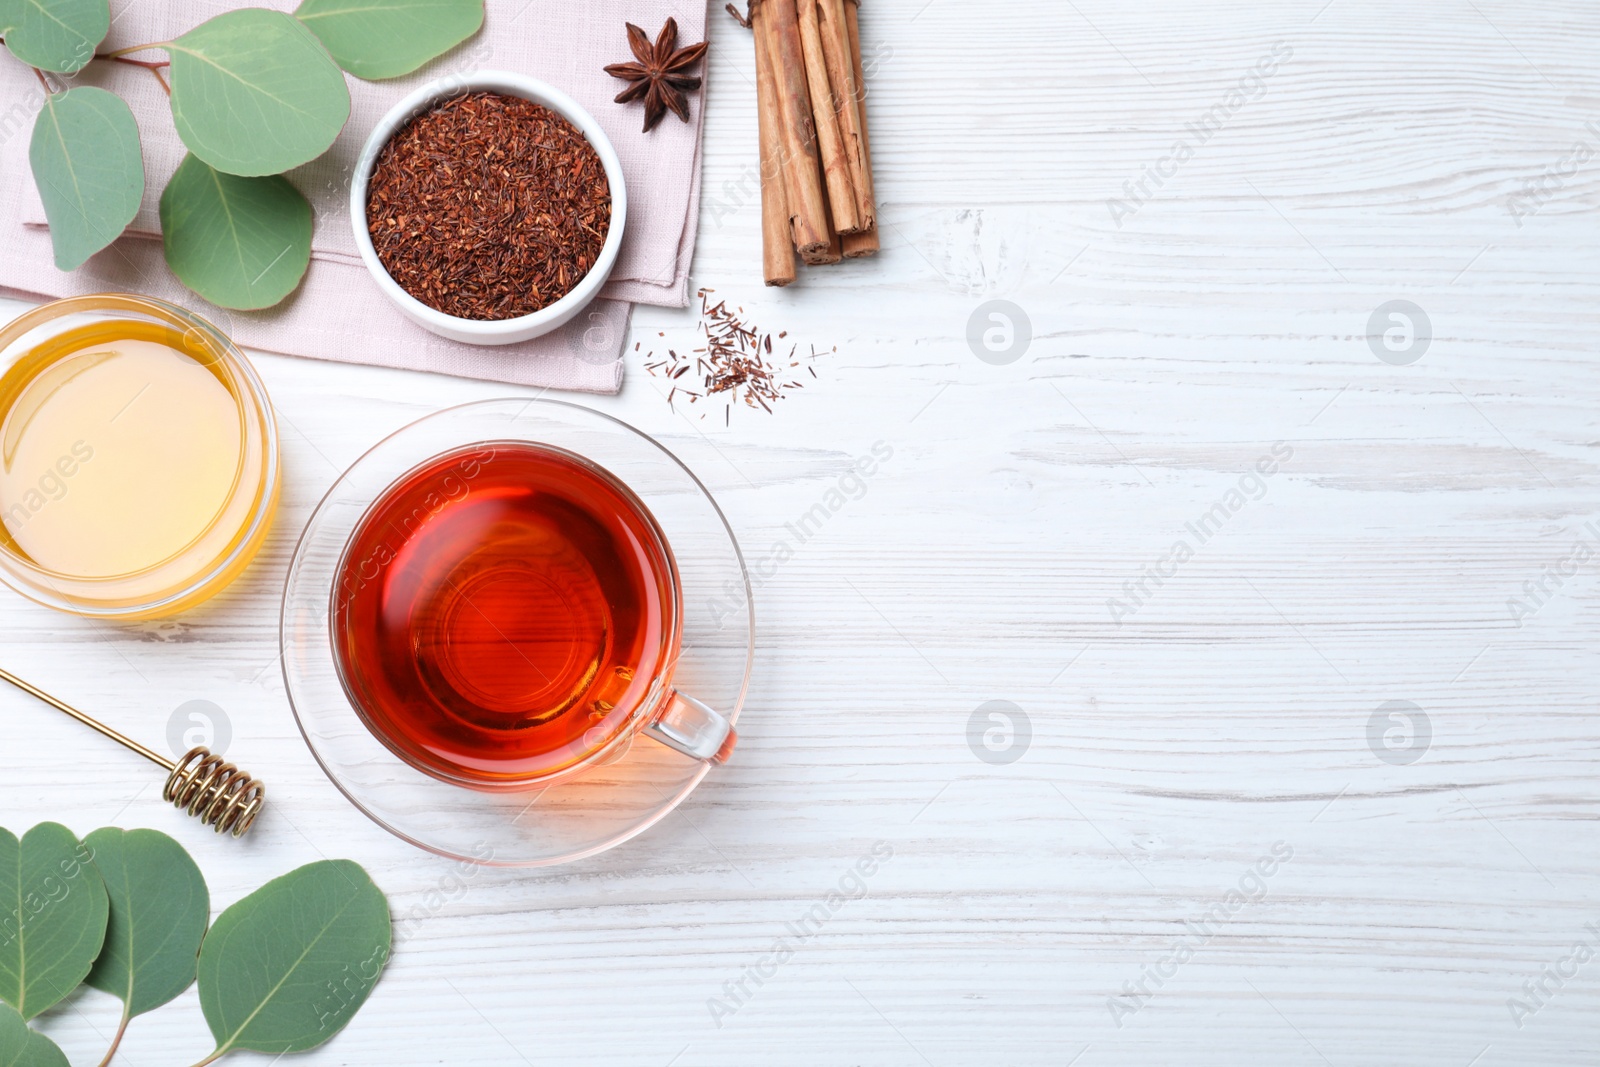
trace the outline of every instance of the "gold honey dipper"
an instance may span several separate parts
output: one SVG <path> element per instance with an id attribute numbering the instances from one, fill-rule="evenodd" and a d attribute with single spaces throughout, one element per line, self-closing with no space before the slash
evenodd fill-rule
<path id="1" fill-rule="evenodd" d="M 0 667 L 0 678 L 141 755 L 169 772 L 162 797 L 220 833 L 229 831 L 237 838 L 247 831 L 263 807 L 265 792 L 263 784 L 202 746 L 196 746 L 175 762 L 134 741 Z"/>

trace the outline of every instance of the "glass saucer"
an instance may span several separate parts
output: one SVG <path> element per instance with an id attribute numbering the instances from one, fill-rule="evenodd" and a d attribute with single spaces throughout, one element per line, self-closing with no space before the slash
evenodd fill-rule
<path id="1" fill-rule="evenodd" d="M 750 583 L 737 542 L 720 509 L 696 476 L 660 443 L 619 420 L 576 404 L 543 399 L 501 399 L 461 405 L 420 419 L 378 443 L 337 480 L 310 518 L 288 569 L 281 619 L 282 664 L 291 706 L 309 748 L 331 780 L 357 807 L 385 829 L 422 848 L 446 857 L 495 866 L 540 866 L 570 862 L 611 848 L 651 827 L 681 803 L 712 768 L 639 734 L 616 756 L 573 779 L 523 792 L 483 792 L 438 780 L 403 761 L 368 730 L 341 683 L 330 623 L 331 590 L 346 543 L 369 506 L 401 476 L 434 456 L 476 443 L 516 441 L 556 446 L 593 460 L 629 486 L 653 513 L 676 557 L 682 592 L 684 638 L 672 685 L 706 703 L 736 723 L 747 691 L 753 658 L 754 617 Z"/>

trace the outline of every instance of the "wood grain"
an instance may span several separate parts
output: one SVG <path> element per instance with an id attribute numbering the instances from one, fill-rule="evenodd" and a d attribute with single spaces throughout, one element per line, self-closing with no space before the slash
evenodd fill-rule
<path id="1" fill-rule="evenodd" d="M 0 600 L 7 664 L 132 733 L 160 737 L 173 707 L 199 697 L 228 711 L 235 755 L 272 784 L 274 805 L 247 846 L 195 834 L 162 809 L 146 767 L 12 694 L 0 693 L 4 824 L 150 825 L 178 834 L 198 855 L 219 909 L 265 879 L 324 853 L 368 864 L 408 932 L 392 971 L 349 1031 L 302 1063 L 660 1065 L 1591 1064 L 1600 1038 L 1600 962 L 1587 962 L 1517 1026 L 1507 1003 L 1600 923 L 1597 559 L 1581 565 L 1526 619 L 1507 605 L 1567 557 L 1597 511 L 1600 147 L 1592 4 L 1156 3 L 867 0 L 862 19 L 883 254 L 762 287 L 752 56 L 746 30 L 714 17 L 703 212 L 694 280 L 819 352 L 816 378 L 776 413 L 675 410 L 633 354 L 623 395 L 591 402 L 661 437 L 710 485 L 757 566 L 758 662 L 738 755 L 668 821 L 612 853 L 550 872 L 457 871 L 386 836 L 340 799 L 300 743 L 276 668 L 277 596 L 297 531 L 334 474 L 385 433 L 446 404 L 518 391 L 480 383 L 268 356 L 258 362 L 283 419 L 288 488 L 264 556 L 229 593 L 177 621 L 113 629 Z M 194 994 L 133 1026 L 127 1063 L 190 1062 L 208 1047 Z M 758 988 L 744 975 L 881 840 L 894 855 Z M 1424 308 L 1434 338 L 1412 366 L 1381 362 L 1366 338 L 1375 309 L 1400 298 Z M 1371 718 L 1388 701 L 1413 701 L 1428 717 L 1432 742 L 1413 764 L 1385 763 L 1368 743 Z M 76 1063 L 95 1062 L 115 1021 L 110 998 L 85 993 L 44 1019 Z M 1023 708 L 1033 737 L 1015 763 L 984 763 L 968 744 L 970 717 L 994 699 Z M 969 321 L 993 299 L 1026 316 L 1032 341 L 1013 363 L 984 362 L 968 342 Z M 1250 96 L 1129 215 L 1109 208 L 1244 83 Z M 881 440 L 894 456 L 803 544 L 787 532 Z M 1291 456 L 1179 564 L 1173 546 L 1282 442 Z M 1293 853 L 1204 941 L 1189 933 L 1280 841 Z M 638 308 L 632 326 L 643 351 L 693 344 L 694 315 Z M 1173 572 L 1119 623 L 1106 604 L 1158 564 Z M 1118 1026 L 1108 1002 L 1142 979 L 1154 993 Z M 717 1020 L 707 1003 L 743 978 L 753 994 Z M 1514 218 L 1513 200 L 1554 167 L 1535 212 Z M 1157 987 L 1149 977 L 1187 935 L 1192 955 Z M 76 773 L 48 757 L 56 745 L 82 754 Z M 1563 174 L 1576 142 L 1597 155 Z"/>

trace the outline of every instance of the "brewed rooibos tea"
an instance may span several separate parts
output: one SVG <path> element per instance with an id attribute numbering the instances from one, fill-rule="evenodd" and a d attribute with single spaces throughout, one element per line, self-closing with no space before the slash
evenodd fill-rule
<path id="1" fill-rule="evenodd" d="M 436 776 L 470 784 L 507 785 L 567 770 L 615 738 L 658 696 L 678 635 L 677 583 L 670 551 L 644 504 L 603 469 L 564 450 L 524 443 L 488 442 L 437 457 L 404 476 L 376 501 L 356 528 L 340 565 L 332 603 L 335 650 L 345 688 L 370 729 L 403 759 Z"/>

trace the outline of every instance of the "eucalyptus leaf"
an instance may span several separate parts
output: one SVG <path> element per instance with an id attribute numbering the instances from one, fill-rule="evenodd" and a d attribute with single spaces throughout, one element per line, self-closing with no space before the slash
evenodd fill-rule
<path id="1" fill-rule="evenodd" d="M 393 937 L 386 899 L 359 864 L 342 860 L 314 862 L 270 882 L 223 912 L 203 942 L 199 959 L 199 994 L 204 1015 L 217 1042 L 216 1056 L 239 1048 L 275 1054 L 303 1051 L 321 1045 L 346 1025 L 370 993 L 388 959 Z"/>
<path id="2" fill-rule="evenodd" d="M 47 1037 L 29 1028 L 19 1013 L 8 1004 L 0 1003 L 0 1067 L 69 1067 L 69 1061 L 57 1046 Z"/>
<path id="3" fill-rule="evenodd" d="M 5 45 L 18 59 L 32 66 L 61 73 L 75 73 L 86 65 L 109 30 L 110 16 L 108 0 L 0 0 L 0 36 L 5 37 Z"/>
<path id="4" fill-rule="evenodd" d="M 237 309 L 259 309 L 277 304 L 298 285 L 309 264 L 313 213 L 307 200 L 283 176 L 243 177 L 219 172 L 192 154 L 184 159 L 163 192 L 159 206 L 165 256 L 170 267 L 185 285 L 216 305 Z"/>
<path id="5" fill-rule="evenodd" d="M 124 1001 L 124 1019 L 143 1014 L 176 998 L 195 980 L 198 954 L 209 916 L 209 897 L 202 873 L 184 848 L 171 837 L 150 829 L 123 830 L 110 827 L 93 832 L 84 840 L 105 883 L 110 905 L 105 944 L 87 979 L 88 984 Z"/>
<path id="6" fill-rule="evenodd" d="M 72 271 L 119 236 L 137 213 L 145 187 L 139 132 L 132 112 L 122 98 L 97 87 L 81 87 L 47 96 L 32 133 L 28 154 L 34 179 L 49 222 L 56 266 L 63 271 Z"/>
<path id="7" fill-rule="evenodd" d="M 343 69 L 358 77 L 372 81 L 408 74 L 476 33 L 484 21 L 484 0 L 302 0 L 294 15 L 316 35 Z"/>
<path id="8" fill-rule="evenodd" d="M 74 834 L 63 825 L 46 822 L 33 827 L 20 841 L 8 830 L 0 829 L 0 972 L 0 998 L 18 1010 L 24 1019 L 31 1019 L 67 996 L 82 982 L 101 949 L 107 925 L 108 897 L 100 875 Z"/>
<path id="9" fill-rule="evenodd" d="M 343 74 L 314 34 L 289 14 L 257 8 L 246 8 L 219 14 L 165 45 L 170 55 L 171 108 L 178 135 L 193 154 L 220 171 L 245 176 L 276 174 L 310 162 L 331 146 L 350 115 L 350 98 Z"/>

